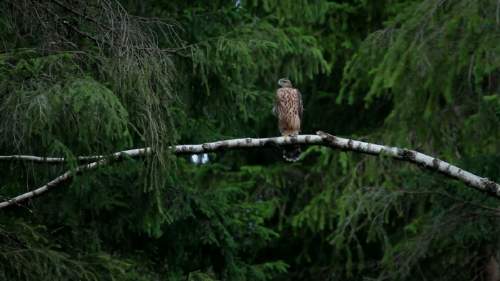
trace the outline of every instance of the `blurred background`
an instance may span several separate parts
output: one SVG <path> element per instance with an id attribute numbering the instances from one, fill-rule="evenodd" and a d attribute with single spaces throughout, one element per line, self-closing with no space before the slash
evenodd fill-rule
<path id="1" fill-rule="evenodd" d="M 78 164 L 74 156 L 102 154 L 150 145 L 155 153 L 144 159 L 130 159 L 82 174 L 46 194 L 23 204 L 0 210 L 0 280 L 195 280 L 500 280 L 500 214 L 499 201 L 464 184 L 418 166 L 390 159 L 315 147 L 305 148 L 300 161 L 292 164 L 283 161 L 280 149 L 237 150 L 193 156 L 173 156 L 168 145 L 201 143 L 230 138 L 279 136 L 276 119 L 271 112 L 278 78 L 288 77 L 301 92 L 304 102 L 303 133 L 312 134 L 319 130 L 343 137 L 414 149 L 439 158 L 500 183 L 500 2 L 493 0 L 280 0 L 197 1 L 165 0 L 124 1 L 106 0 L 0 1 L 0 155 L 18 154 L 68 157 L 68 164 L 54 165 L 0 161 L 0 199 L 4 200 L 44 184 Z"/>

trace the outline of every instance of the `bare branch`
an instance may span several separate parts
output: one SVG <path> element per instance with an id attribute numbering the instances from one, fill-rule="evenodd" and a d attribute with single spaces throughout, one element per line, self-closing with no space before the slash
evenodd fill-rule
<path id="1" fill-rule="evenodd" d="M 36 189 L 31 191 L 2 202 L 0 202 L 0 209 L 8 206 L 16 204 L 46 192 L 52 188 L 57 186 L 66 181 L 72 178 L 76 174 L 86 170 L 91 170 L 103 165 L 109 162 L 105 159 L 79 166 L 74 171 L 70 170 L 59 176 L 53 180 L 42 186 Z"/>
<path id="2" fill-rule="evenodd" d="M 383 155 L 416 164 L 458 180 L 472 187 L 496 197 L 500 199 L 500 185 L 486 178 L 481 177 L 441 160 L 413 150 L 376 144 L 338 137 L 320 131 L 315 135 L 300 135 L 292 137 L 248 138 L 232 139 L 194 145 L 178 145 L 170 147 L 175 154 L 191 154 L 213 152 L 223 150 L 269 147 L 278 147 L 290 145 L 320 145 L 350 151 L 373 155 Z M 152 153 L 151 147 L 121 151 L 108 155 L 83 156 L 76 158 L 80 161 L 94 161 L 80 166 L 75 169 L 66 172 L 43 186 L 0 203 L 0 209 L 12 205 L 17 204 L 47 191 L 72 178 L 75 174 L 94 169 L 112 162 L 126 158 L 136 158 L 143 157 Z M 0 161 L 10 161 L 15 160 L 39 163 L 64 163 L 68 161 L 64 158 L 58 157 L 44 157 L 24 155 L 12 155 L 8 156 L 0 156 Z"/>

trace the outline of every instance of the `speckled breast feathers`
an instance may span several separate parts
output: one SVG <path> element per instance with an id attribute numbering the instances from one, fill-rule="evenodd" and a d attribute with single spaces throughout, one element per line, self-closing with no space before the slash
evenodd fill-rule
<path id="1" fill-rule="evenodd" d="M 296 89 L 291 87 L 282 87 L 277 90 L 276 97 L 276 102 L 275 106 L 277 115 L 278 115 L 279 129 L 283 136 L 290 136 L 297 135 L 301 132 L 302 107 L 302 100 L 300 92 Z"/>

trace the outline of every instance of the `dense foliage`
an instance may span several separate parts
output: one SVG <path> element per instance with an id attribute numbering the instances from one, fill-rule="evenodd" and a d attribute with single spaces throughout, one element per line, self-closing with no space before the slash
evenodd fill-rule
<path id="1" fill-rule="evenodd" d="M 490 280 L 500 272 L 500 214 L 497 200 L 441 175 L 388 159 L 309 146 L 298 163 L 284 163 L 278 150 L 229 151 L 210 155 L 208 164 L 193 164 L 188 157 L 170 155 L 167 146 L 176 143 L 197 143 L 225 138 L 277 136 L 277 125 L 271 111 L 277 79 L 288 76 L 304 95 L 304 133 L 319 131 L 424 151 L 500 183 L 500 4 L 493 0 L 341 0 L 141 1 L 133 0 L 53 1 L 15 0 L 0 2 L 0 155 L 22 154 L 66 157 L 72 160 L 66 165 L 49 165 L 19 162 L 0 162 L 0 200 L 42 185 L 76 165 L 75 156 L 109 153 L 135 147 L 153 146 L 155 153 L 146 159 L 127 160 L 84 174 L 25 204 L 0 210 L 0 280 L 450 280 Z"/>

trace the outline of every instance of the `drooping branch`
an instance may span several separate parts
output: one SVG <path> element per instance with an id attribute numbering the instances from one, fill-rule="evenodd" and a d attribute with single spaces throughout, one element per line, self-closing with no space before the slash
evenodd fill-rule
<path id="1" fill-rule="evenodd" d="M 488 193 L 500 199 L 500 185 L 488 179 L 476 175 L 444 161 L 413 150 L 376 144 L 338 137 L 320 131 L 315 135 L 300 135 L 292 137 L 248 138 L 232 139 L 194 145 L 178 145 L 170 147 L 175 154 L 192 154 L 213 152 L 223 150 L 270 147 L 278 147 L 290 145 L 320 145 L 343 150 L 373 155 L 384 155 L 419 165 L 463 182 L 469 186 Z M 94 161 L 79 166 L 73 170 L 68 171 L 43 186 L 0 203 L 0 209 L 12 205 L 16 204 L 46 192 L 51 189 L 72 178 L 76 174 L 102 166 L 121 159 L 143 157 L 152 153 L 151 148 L 139 148 L 114 153 L 110 155 L 82 156 L 77 158 L 78 161 Z M 12 155 L 8 156 L 0 156 L 0 161 L 29 161 L 39 163 L 65 163 L 67 159 L 59 157 L 44 157 L 25 155 Z"/>
<path id="2" fill-rule="evenodd" d="M 64 182 L 74 177 L 74 175 L 82 172 L 86 170 L 92 170 L 109 162 L 105 159 L 101 159 L 101 160 L 87 164 L 79 166 L 75 170 L 70 170 L 61 175 L 44 185 L 31 191 L 17 196 L 6 201 L 0 202 L 0 209 L 11 205 L 16 204 L 46 192 L 52 188 L 58 186 Z"/>

